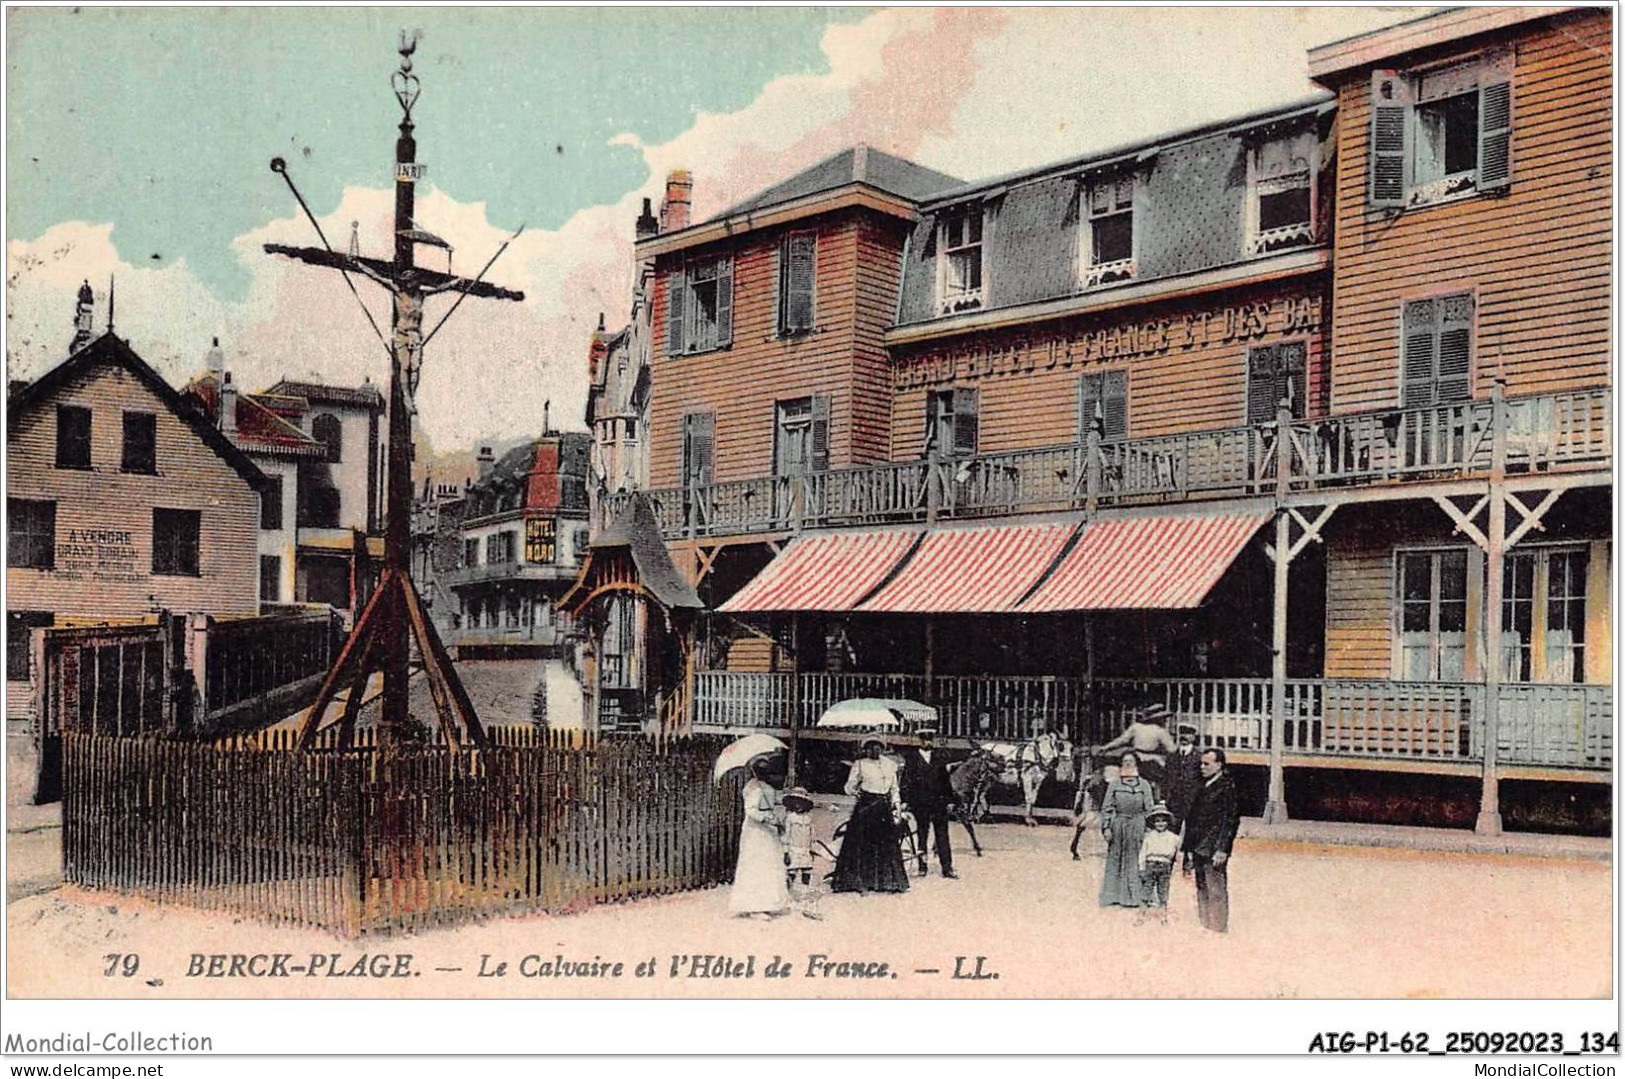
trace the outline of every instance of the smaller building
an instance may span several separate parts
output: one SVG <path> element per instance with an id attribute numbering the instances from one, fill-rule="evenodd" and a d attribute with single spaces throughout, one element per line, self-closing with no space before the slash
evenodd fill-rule
<path id="1" fill-rule="evenodd" d="M 574 580 L 587 545 L 590 436 L 583 432 L 549 432 L 510 450 L 498 459 L 491 447 L 482 447 L 478 455 L 479 477 L 459 493 L 429 485 L 415 510 L 413 575 L 448 648 L 460 659 L 561 654 L 570 636 L 569 619 L 559 617 L 555 604 Z"/>

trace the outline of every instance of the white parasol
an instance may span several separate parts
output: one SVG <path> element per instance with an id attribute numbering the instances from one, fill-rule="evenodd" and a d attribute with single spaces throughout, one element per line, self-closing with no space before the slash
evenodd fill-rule
<path id="1" fill-rule="evenodd" d="M 714 781 L 719 782 L 727 772 L 747 765 L 756 758 L 786 751 L 788 747 L 777 737 L 761 733 L 753 733 L 740 738 L 723 749 L 716 760 L 713 771 Z"/>
<path id="2" fill-rule="evenodd" d="M 906 725 L 915 727 L 935 725 L 937 718 L 936 708 L 908 700 L 892 699 L 859 698 L 839 702 L 826 710 L 816 723 L 816 727 L 828 729 L 858 729 L 898 731 Z"/>

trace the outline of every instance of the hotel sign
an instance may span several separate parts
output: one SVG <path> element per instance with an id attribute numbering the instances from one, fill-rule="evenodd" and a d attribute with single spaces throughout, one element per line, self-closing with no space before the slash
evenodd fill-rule
<path id="1" fill-rule="evenodd" d="M 1272 299 L 1144 320 L 1047 333 L 1023 330 L 921 351 L 897 360 L 894 386 L 901 391 L 960 380 L 1017 376 L 1089 365 L 1105 361 L 1148 358 L 1218 346 L 1249 344 L 1269 337 L 1317 333 L 1321 325 L 1321 303 L 1318 297 L 1304 296 Z"/>

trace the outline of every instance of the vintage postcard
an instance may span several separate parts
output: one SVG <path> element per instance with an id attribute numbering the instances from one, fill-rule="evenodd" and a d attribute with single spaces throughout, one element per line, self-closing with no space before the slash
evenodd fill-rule
<path id="1" fill-rule="evenodd" d="M 1319 1019 L 1228 1028 L 1217 1042 L 1125 1024 L 1014 1050 L 1616 1055 L 1613 626 L 1614 10 L 1585 4 L 1547 7 L 588 8 L 8 8 L 6 15 L 6 983 L 8 1055 L 211 1054 L 219 1001 L 808 1001 L 1143 1002 L 1412 1001 L 1384 1026 Z M 198 1018 L 85 1030 L 41 1008 L 73 999 Z M 234 1051 L 288 1051 L 285 1029 L 237 1032 Z M 389 1046 L 433 1046 L 431 1030 L 393 1029 Z"/>

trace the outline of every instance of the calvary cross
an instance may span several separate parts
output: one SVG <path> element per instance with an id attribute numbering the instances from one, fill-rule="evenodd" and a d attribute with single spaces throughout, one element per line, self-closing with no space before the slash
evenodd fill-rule
<path id="1" fill-rule="evenodd" d="M 410 573 L 411 428 L 409 395 L 415 392 L 425 339 L 422 328 L 424 301 L 428 295 L 456 291 L 460 298 L 430 334 L 430 339 L 466 296 L 521 301 L 524 293 L 415 266 L 415 244 L 437 241 L 414 225 L 415 181 L 424 171 L 416 162 L 411 110 L 421 91 L 411 61 L 418 37 L 403 35 L 399 51 L 403 60 L 390 80 L 403 114 L 396 146 L 395 250 L 393 262 L 333 251 L 279 158 L 272 160 L 271 169 L 283 176 L 323 241 L 322 249 L 265 244 L 265 252 L 340 271 L 353 294 L 356 288 L 349 275 L 353 272 L 383 287 L 393 298 L 392 334 L 387 346 L 391 361 L 387 440 L 385 570 L 304 719 L 300 747 L 311 748 L 325 713 L 342 686 L 349 689 L 340 722 L 340 745 L 353 745 L 356 717 L 372 672 L 383 669 L 383 714 L 379 732 L 379 753 L 388 754 L 405 740 L 409 726 L 408 692 L 411 638 L 416 639 L 440 728 L 449 745 L 459 745 L 459 727 L 474 744 L 483 746 L 487 739 L 470 700 L 431 621 L 427 617 Z"/>

